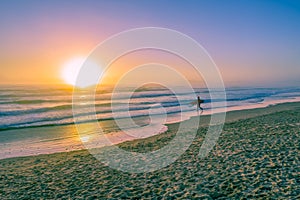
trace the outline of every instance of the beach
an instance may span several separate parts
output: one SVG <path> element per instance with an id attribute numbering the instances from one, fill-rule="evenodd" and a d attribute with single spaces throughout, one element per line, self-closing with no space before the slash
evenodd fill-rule
<path id="1" fill-rule="evenodd" d="M 223 131 L 215 146 L 208 156 L 202 159 L 198 157 L 199 149 L 206 133 L 210 117 L 209 115 L 201 117 L 200 124 L 196 137 L 190 147 L 180 158 L 170 165 L 157 171 L 137 174 L 126 173 L 112 169 L 98 161 L 86 150 L 82 150 L 34 156 L 11 158 L 0 160 L 0 199 L 7 199 L 103 199 L 193 199 L 277 199 L 300 199 L 300 162 L 299 158 L 300 148 L 300 103 L 296 102 L 267 106 L 269 107 L 244 110 L 232 111 L 228 112 Z M 179 123 L 167 124 L 168 131 L 148 138 L 125 142 L 117 145 L 126 150 L 141 152 L 146 152 L 156 150 L 167 144 L 174 137 Z M 194 117 L 181 123 L 194 123 Z"/>
<path id="2" fill-rule="evenodd" d="M 300 1 L 171 1 L 74 1 L 40 1 L 29 0 L 21 2 L 0 1 L 0 72 L 0 200 L 60 199 L 65 200 L 86 199 L 90 200 L 149 199 L 157 200 L 190 199 L 265 199 L 300 200 L 300 42 Z"/>
<path id="3" fill-rule="evenodd" d="M 119 97 L 111 99 L 112 94 L 109 87 L 96 90 L 95 97 L 95 102 L 91 102 L 91 95 L 89 91 L 81 90 L 79 96 L 79 102 L 72 101 L 73 91 L 63 86 L 48 85 L 44 86 L 15 86 L 11 85 L 0 89 L 0 159 L 73 151 L 85 148 L 81 141 L 92 141 L 98 137 L 99 131 L 98 123 L 104 134 L 95 147 L 102 147 L 148 137 L 164 132 L 169 128 L 165 125 L 187 120 L 200 114 L 196 109 L 196 105 L 191 104 L 195 101 L 195 94 L 181 89 L 179 94 L 175 95 L 166 88 L 148 86 L 135 91 L 128 104 L 128 92 L 126 88 L 115 94 Z M 300 88 L 258 88 L 248 87 L 234 88 L 226 88 L 226 99 L 211 98 L 207 88 L 194 88 L 195 92 L 201 95 L 205 102 L 203 106 L 205 112 L 201 114 L 201 126 L 207 125 L 210 114 L 219 112 L 245 110 L 265 107 L 286 102 L 300 102 Z M 94 109 L 89 106 L 95 107 L 95 113 L 90 112 Z M 78 135 L 78 129 L 83 130 Z M 120 122 L 124 125 L 119 127 Z M 135 122 L 130 123 L 131 119 Z"/>

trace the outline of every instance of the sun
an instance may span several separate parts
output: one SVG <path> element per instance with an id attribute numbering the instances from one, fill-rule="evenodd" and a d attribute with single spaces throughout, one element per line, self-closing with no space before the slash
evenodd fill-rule
<path id="1" fill-rule="evenodd" d="M 97 85 L 98 81 L 99 78 L 102 73 L 102 71 L 101 67 L 94 62 L 90 60 L 86 60 L 86 58 L 82 57 L 77 57 L 71 59 L 65 63 L 64 62 L 63 67 L 61 72 L 61 76 L 64 82 L 67 84 L 77 87 L 83 88 L 95 85 Z"/>

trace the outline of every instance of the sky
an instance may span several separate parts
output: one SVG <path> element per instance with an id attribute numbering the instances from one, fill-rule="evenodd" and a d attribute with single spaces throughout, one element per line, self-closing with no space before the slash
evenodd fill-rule
<path id="1" fill-rule="evenodd" d="M 204 1 L 200 0 L 174 1 L 117 0 L 111 1 L 77 1 L 33 1 L 1 0 L 0 5 L 0 84 L 20 84 L 25 83 L 34 84 L 63 83 L 61 72 L 64 65 L 68 60 L 81 56 L 87 56 L 92 49 L 110 36 L 129 29 L 143 27 L 162 27 L 177 30 L 193 38 L 206 49 L 218 67 L 226 86 L 300 86 L 300 1 L 253 0 L 227 1 L 216 0 Z M 117 72 L 112 71 L 110 76 L 115 77 Z M 182 65 L 181 67 L 184 71 L 187 66 Z"/>

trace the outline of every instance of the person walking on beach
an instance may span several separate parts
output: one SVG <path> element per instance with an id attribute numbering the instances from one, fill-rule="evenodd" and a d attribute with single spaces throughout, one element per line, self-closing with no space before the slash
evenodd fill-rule
<path id="1" fill-rule="evenodd" d="M 201 112 L 202 113 L 204 109 L 201 107 L 201 103 L 205 102 L 201 99 L 200 100 L 200 96 L 198 96 L 197 99 L 197 112 L 200 108 Z"/>

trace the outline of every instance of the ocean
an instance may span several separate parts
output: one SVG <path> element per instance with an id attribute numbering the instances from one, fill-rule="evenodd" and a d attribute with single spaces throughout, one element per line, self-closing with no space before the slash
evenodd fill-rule
<path id="1" fill-rule="evenodd" d="M 72 89 L 62 86 L 21 86 L 1 85 L 0 90 L 0 158 L 22 156 L 73 150 L 82 148 L 76 132 L 75 128 L 70 128 L 74 122 L 72 108 Z M 261 88 L 239 87 L 226 88 L 226 99 L 211 99 L 207 88 L 194 88 L 195 93 L 188 93 L 184 92 L 174 95 L 170 90 L 160 87 L 144 87 L 135 91 L 130 100 L 129 107 L 129 113 L 131 118 L 139 125 L 146 125 L 149 121 L 149 109 L 151 109 L 150 115 L 154 115 L 159 116 L 165 114 L 168 116 L 164 123 L 171 123 L 187 119 L 198 114 L 194 102 L 199 94 L 204 101 L 204 114 L 209 114 L 211 110 L 210 102 L 219 102 L 222 106 L 222 101 L 226 101 L 227 106 L 227 110 L 234 110 L 267 106 L 271 104 L 291 101 L 295 101 L 300 98 L 300 88 Z M 114 117 L 123 118 L 128 117 L 126 106 L 127 99 L 123 98 L 128 91 L 125 89 L 118 94 L 119 98 L 111 100 L 111 88 L 102 88 L 96 90 L 95 97 L 95 112 L 105 134 L 117 134 L 121 131 L 113 121 Z M 76 106 L 82 108 L 80 114 L 76 116 L 79 123 L 86 124 L 90 123 L 89 119 L 91 114 L 86 108 L 90 102 L 82 103 Z M 111 104 L 114 106 L 114 115 L 112 115 Z M 85 97 L 85 91 L 82 91 L 82 97 Z M 181 104 L 178 101 L 177 96 L 180 96 Z"/>

